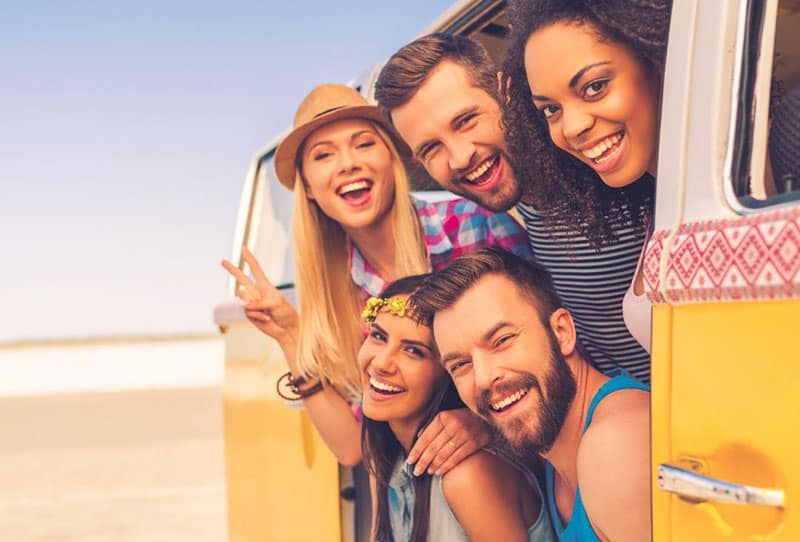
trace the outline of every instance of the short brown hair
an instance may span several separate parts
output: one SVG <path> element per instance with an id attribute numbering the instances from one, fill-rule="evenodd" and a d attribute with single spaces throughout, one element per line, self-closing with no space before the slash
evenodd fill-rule
<path id="1" fill-rule="evenodd" d="M 441 271 L 433 274 L 418 288 L 410 298 L 410 302 L 420 322 L 431 325 L 436 312 L 448 309 L 453 305 L 482 277 L 492 274 L 496 274 L 506 277 L 516 285 L 522 296 L 526 297 L 536 308 L 543 324 L 549 326 L 548 320 L 551 314 L 563 305 L 556 291 L 549 271 L 535 259 L 528 260 L 495 246 L 481 248 L 458 257 L 447 267 Z"/>
<path id="2" fill-rule="evenodd" d="M 398 50 L 388 61 L 382 69 L 378 77 L 375 88 L 375 97 L 382 112 L 391 123 L 391 111 L 407 103 L 427 80 L 433 70 L 444 60 L 449 60 L 464 67 L 475 86 L 485 91 L 498 101 L 497 78 L 497 68 L 484 46 L 479 42 L 465 36 L 445 33 L 434 33 L 417 39 Z"/>

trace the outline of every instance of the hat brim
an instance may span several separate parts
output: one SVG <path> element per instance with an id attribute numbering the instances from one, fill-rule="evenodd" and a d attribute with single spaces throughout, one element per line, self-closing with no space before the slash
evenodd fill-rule
<path id="1" fill-rule="evenodd" d="M 388 133 L 396 147 L 402 159 L 407 160 L 411 155 L 410 149 L 395 132 L 376 106 L 368 105 L 361 106 L 347 106 L 319 116 L 293 130 L 289 133 L 277 147 L 274 157 L 274 163 L 275 171 L 279 181 L 289 190 L 293 190 L 296 178 L 296 156 L 299 148 L 307 137 L 317 128 L 334 121 L 349 118 L 361 118 L 376 122 Z"/>

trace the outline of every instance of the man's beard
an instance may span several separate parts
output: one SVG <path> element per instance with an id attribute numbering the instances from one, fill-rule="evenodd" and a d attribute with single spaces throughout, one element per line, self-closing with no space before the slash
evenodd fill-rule
<path id="1" fill-rule="evenodd" d="M 489 155 L 497 155 L 499 160 L 503 160 L 507 171 L 505 177 L 493 192 L 484 192 L 472 189 L 470 184 L 464 181 L 463 170 L 452 173 L 450 180 L 450 187 L 453 192 L 480 205 L 493 212 L 505 212 L 518 203 L 521 198 L 521 186 L 516 180 L 509 155 L 499 148 L 495 148 Z M 489 156 L 485 156 L 478 161 L 484 160 Z"/>
<path id="2" fill-rule="evenodd" d="M 521 462 L 529 460 L 531 455 L 545 453 L 550 450 L 563 425 L 570 406 L 576 394 L 576 382 L 553 336 L 550 331 L 550 357 L 547 371 L 544 378 L 544 390 L 538 379 L 530 373 L 526 373 L 515 379 L 495 388 L 494 393 L 512 392 L 528 387 L 528 393 L 535 392 L 539 395 L 533 412 L 520 412 L 508 420 L 504 420 L 500 426 L 495 425 L 489 401 L 493 392 L 489 390 L 483 390 L 477 399 L 476 406 L 479 414 L 490 423 L 494 433 L 496 444 L 502 452 Z"/>

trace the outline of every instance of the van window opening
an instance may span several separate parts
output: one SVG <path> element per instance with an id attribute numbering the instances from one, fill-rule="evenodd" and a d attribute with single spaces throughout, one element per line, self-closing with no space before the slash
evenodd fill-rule
<path id="1" fill-rule="evenodd" d="M 800 199 L 800 129 L 800 57 L 800 38 L 796 31 L 800 24 L 800 0 L 780 0 L 774 20 L 768 14 L 768 4 L 762 0 L 750 0 L 746 6 L 746 25 L 743 40 L 739 90 L 735 100 L 735 123 L 732 129 L 730 176 L 732 192 L 737 200 L 733 206 L 746 213 L 777 206 Z M 769 85 L 759 84 L 759 77 L 769 77 Z M 774 43 L 763 41 L 771 39 L 770 25 L 774 25 Z M 773 47 L 775 52 L 766 56 L 761 53 Z M 759 122 L 759 115 L 766 115 L 766 122 Z"/>

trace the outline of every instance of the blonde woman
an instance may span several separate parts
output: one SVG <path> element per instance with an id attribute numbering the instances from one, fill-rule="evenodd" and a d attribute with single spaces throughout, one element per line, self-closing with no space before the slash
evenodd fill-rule
<path id="1" fill-rule="evenodd" d="M 368 296 L 378 296 L 387 283 L 405 276 L 440 269 L 457 256 L 481 245 L 497 244 L 526 257 L 531 253 L 524 233 L 509 215 L 491 213 L 468 201 L 460 199 L 434 204 L 412 199 L 402 157 L 409 154 L 406 145 L 396 137 L 376 107 L 368 104 L 358 92 L 344 85 L 317 86 L 299 105 L 292 131 L 276 149 L 275 166 L 279 182 L 295 193 L 295 209 L 292 227 L 295 262 L 295 279 L 299 297 L 299 315 L 266 277 L 252 254 L 243 248 L 243 255 L 253 274 L 253 281 L 228 261 L 222 264 L 239 282 L 247 316 L 254 325 L 280 343 L 290 369 L 289 381 L 318 431 L 341 464 L 352 466 L 361 461 L 360 377 L 356 357 L 366 332 L 358 316 Z M 418 472 L 442 473 L 489 442 L 489 433 L 466 409 L 440 413 L 418 440 L 408 459 Z"/>

